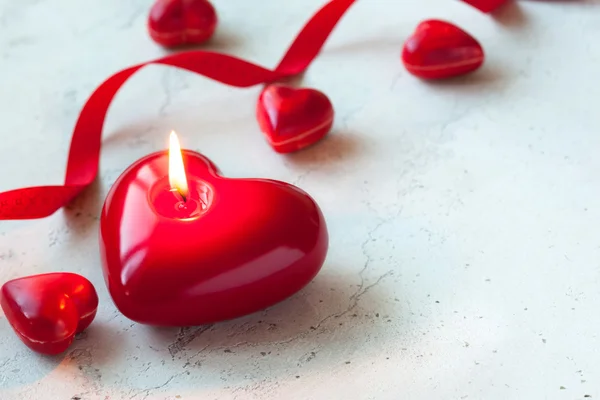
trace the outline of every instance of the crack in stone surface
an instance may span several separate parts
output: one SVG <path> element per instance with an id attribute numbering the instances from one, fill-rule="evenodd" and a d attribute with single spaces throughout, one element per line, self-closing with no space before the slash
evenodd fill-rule
<path id="1" fill-rule="evenodd" d="M 373 241 L 373 235 L 383 224 L 387 222 L 386 220 L 381 220 L 374 228 L 369 231 L 367 235 L 367 239 L 361 244 L 361 250 L 366 259 L 364 264 L 362 268 L 359 272 L 360 283 L 358 288 L 354 294 L 350 298 L 351 301 L 356 298 L 359 293 L 360 293 L 364 286 L 364 273 L 368 268 L 372 260 L 372 258 L 368 253 L 366 249 L 367 244 Z"/>
<path id="2" fill-rule="evenodd" d="M 192 360 L 193 360 L 210 347 L 210 345 L 207 345 L 202 348 L 194 353 L 194 354 L 186 359 L 186 363 L 183 366 L 184 369 L 188 367 L 192 362 Z"/>
<path id="3" fill-rule="evenodd" d="M 376 286 L 383 280 L 389 276 L 393 274 L 393 269 L 385 273 L 378 278 L 373 284 L 366 286 L 363 290 L 356 294 L 355 298 L 351 298 L 351 301 L 347 308 L 343 311 L 329 315 L 323 318 L 316 324 L 311 326 L 310 330 L 301 333 L 291 338 L 286 340 L 272 343 L 276 345 L 288 344 L 292 342 L 308 335 L 312 331 L 318 330 L 321 326 L 331 319 L 335 319 L 340 318 L 346 315 L 352 311 L 358 304 L 362 296 L 369 292 L 372 288 Z M 253 347 L 257 345 L 255 344 L 247 343 L 248 345 Z"/>
<path id="4" fill-rule="evenodd" d="M 307 170 L 303 172 L 294 179 L 292 183 L 295 186 L 299 186 L 300 183 L 308 176 L 315 171 L 313 170 L 315 169 L 307 169 Z"/>
<path id="5" fill-rule="evenodd" d="M 130 400 L 136 398 L 137 396 L 144 395 L 144 397 L 140 398 L 140 400 L 144 400 L 148 398 L 153 391 L 161 389 L 168 385 L 172 380 L 179 376 L 183 374 L 184 373 L 180 373 L 172 376 L 164 383 L 160 385 L 150 388 L 142 390 L 134 394 L 129 398 Z"/>
<path id="6" fill-rule="evenodd" d="M 213 328 L 214 324 L 211 324 L 198 327 L 187 327 L 181 328 L 179 333 L 175 341 L 168 346 L 168 350 L 171 356 L 173 357 L 184 349 L 186 346 L 203 333 Z"/>
<path id="7" fill-rule="evenodd" d="M 0 364 L 0 370 L 4 368 L 12 359 L 8 358 L 10 359 L 7 359 L 3 362 Z"/>
<path id="8" fill-rule="evenodd" d="M 359 104 L 359 105 L 352 108 L 341 118 L 341 124 L 343 128 L 343 129 L 347 130 L 348 129 L 348 125 L 351 119 L 353 119 L 356 115 L 357 114 L 363 110 L 366 104 L 366 100 Z"/>

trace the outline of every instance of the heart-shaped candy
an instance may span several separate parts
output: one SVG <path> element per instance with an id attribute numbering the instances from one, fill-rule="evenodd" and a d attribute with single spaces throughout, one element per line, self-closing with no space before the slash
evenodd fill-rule
<path id="1" fill-rule="evenodd" d="M 448 22 L 437 20 L 428 20 L 419 24 L 412 36 L 406 40 L 402 53 L 402 61 L 409 72 L 416 76 L 426 79 L 437 79 L 453 77 L 471 72 L 479 68 L 484 63 L 484 52 L 477 40 L 463 30 Z"/>
<path id="2" fill-rule="evenodd" d="M 35 351 L 46 354 L 57 354 L 66 350 L 72 342 L 76 333 L 81 332 L 89 326 L 95 317 L 98 305 L 98 298 L 94 286 L 85 278 L 79 275 L 71 273 L 50 273 L 20 278 L 6 282 L 1 289 L 0 303 L 7 319 L 20 339 L 30 348 Z"/>
<path id="3" fill-rule="evenodd" d="M 495 10 L 508 1 L 506 0 L 461 0 L 479 10 L 485 13 L 489 13 Z"/>
<path id="4" fill-rule="evenodd" d="M 170 47 L 188 44 L 198 44 L 207 41 L 213 34 L 217 25 L 217 15 L 215 9 L 209 1 L 205 0 L 157 0 L 151 9 L 148 19 L 148 27 L 149 33 L 152 39 L 159 44 L 166 47 Z"/>
<path id="5" fill-rule="evenodd" d="M 183 326 L 198 325 L 234 318 L 266 308 L 290 296 L 310 282 L 320 269 L 327 253 L 328 237 L 324 218 L 316 202 L 306 193 L 294 186 L 278 181 L 259 179 L 228 179 L 221 176 L 212 162 L 196 152 L 184 151 L 183 156 L 189 191 L 184 199 L 169 187 L 167 152 L 154 153 L 134 163 L 117 180 L 109 192 L 101 215 L 100 234 L 103 268 L 109 291 L 117 307 L 126 317 L 141 323 L 166 326 Z"/>
<path id="6" fill-rule="evenodd" d="M 282 153 L 287 153 L 299 150 L 315 143 L 321 139 L 330 131 L 333 124 L 334 112 L 332 104 L 328 97 L 323 93 L 317 90 L 308 88 L 298 89 L 278 84 L 271 84 L 262 91 L 257 102 L 257 119 L 260 127 L 266 138 L 275 151 Z"/>

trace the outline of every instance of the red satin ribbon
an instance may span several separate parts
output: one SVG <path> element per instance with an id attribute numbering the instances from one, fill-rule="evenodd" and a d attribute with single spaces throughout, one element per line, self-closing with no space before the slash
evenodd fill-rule
<path id="1" fill-rule="evenodd" d="M 65 181 L 63 185 L 30 187 L 0 193 L 0 220 L 45 218 L 70 202 L 95 180 L 98 170 L 102 131 L 107 111 L 114 97 L 123 84 L 136 72 L 148 64 L 159 64 L 182 68 L 231 86 L 246 87 L 274 81 L 304 72 L 318 54 L 336 25 L 355 0 L 331 0 L 310 19 L 295 39 L 277 67 L 271 70 L 233 56 L 201 50 L 183 52 L 133 66 L 116 73 L 103 82 L 93 93 L 85 104 L 79 116 L 73 132 L 67 164 Z"/>

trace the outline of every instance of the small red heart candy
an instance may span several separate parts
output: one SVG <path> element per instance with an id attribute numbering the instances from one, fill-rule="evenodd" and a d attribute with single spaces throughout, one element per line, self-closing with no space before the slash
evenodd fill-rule
<path id="1" fill-rule="evenodd" d="M 151 38 L 160 45 L 167 47 L 172 47 L 187 44 L 197 44 L 205 42 L 212 37 L 217 25 L 217 15 L 214 8 L 210 2 L 206 0 L 158 0 L 151 9 L 148 20 L 148 28 Z"/>
<path id="2" fill-rule="evenodd" d="M 95 317 L 98 305 L 98 298 L 94 287 L 90 281 L 79 275 L 71 273 L 50 273 L 25 277 L 12 280 L 5 283 L 0 290 L 0 304 L 9 322 L 18 336 L 28 347 L 37 352 L 52 355 L 61 353 L 67 349 L 72 342 L 76 333 L 81 332 L 89 326 Z"/>
<path id="3" fill-rule="evenodd" d="M 426 79 L 439 79 L 452 77 L 469 73 L 479 68 L 484 63 L 484 54 L 483 49 L 476 39 L 458 27 L 448 22 L 437 20 L 428 20 L 419 24 L 412 36 L 408 38 L 404 45 L 402 53 L 402 61 L 409 72 L 418 77 Z"/>
<path id="4" fill-rule="evenodd" d="M 257 119 L 260 127 L 266 138 L 275 151 L 282 153 L 287 153 L 297 151 L 315 143 L 324 137 L 330 130 L 333 124 L 334 114 L 332 103 L 326 95 L 318 90 L 306 88 L 298 89 L 278 84 L 268 85 L 261 93 L 257 103 Z"/>
<path id="5" fill-rule="evenodd" d="M 489 13 L 495 10 L 508 1 L 506 0 L 461 0 L 485 13 Z"/>

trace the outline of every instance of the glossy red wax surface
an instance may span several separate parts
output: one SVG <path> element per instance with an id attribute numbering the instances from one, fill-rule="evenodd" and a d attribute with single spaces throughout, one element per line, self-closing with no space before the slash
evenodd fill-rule
<path id="1" fill-rule="evenodd" d="M 282 153 L 287 153 L 300 150 L 321 140 L 331 129 L 334 117 L 334 110 L 331 102 L 325 94 L 317 90 L 308 88 L 298 89 L 278 84 L 273 84 L 266 87 L 261 93 L 258 100 L 256 113 L 259 125 L 266 138 L 275 151 Z"/>
<path id="2" fill-rule="evenodd" d="M 428 20 L 419 24 L 412 36 L 406 40 L 402 53 L 402 61 L 409 72 L 416 76 L 426 79 L 437 79 L 448 78 L 469 73 L 479 68 L 484 63 L 484 53 L 482 47 L 471 35 L 454 25 L 444 21 L 436 20 Z"/>
<path id="3" fill-rule="evenodd" d="M 210 2 L 206 0 L 157 0 L 151 9 L 148 19 L 148 30 L 151 37 L 154 41 L 166 47 L 170 47 L 188 44 L 198 44 L 207 41 L 214 33 L 218 22 L 216 11 Z"/>
<path id="4" fill-rule="evenodd" d="M 472 6 L 485 13 L 489 13 L 495 10 L 508 1 L 506 0 L 461 0 Z"/>
<path id="5" fill-rule="evenodd" d="M 20 339 L 33 350 L 45 354 L 57 354 L 66 350 L 73 340 L 75 335 L 88 327 L 95 317 L 98 305 L 98 297 L 93 285 L 85 278 L 79 275 L 71 273 L 51 273 L 20 278 L 6 282 L 1 289 L 0 303 L 7 319 Z"/>
<path id="6" fill-rule="evenodd" d="M 186 202 L 193 202 L 189 209 L 180 210 L 180 197 L 169 190 L 167 177 L 168 159 L 166 152 L 152 154 L 138 161 L 125 171 L 110 190 L 101 215 L 100 241 L 104 272 L 109 291 L 118 309 L 130 319 L 145 324 L 169 326 L 189 326 L 229 319 L 257 311 L 281 301 L 304 287 L 320 270 L 327 252 L 328 236 L 323 215 L 314 200 L 298 188 L 282 182 L 259 179 L 230 179 L 219 176 L 217 168 L 206 158 L 195 152 L 183 151 L 184 161 L 191 192 Z"/>

